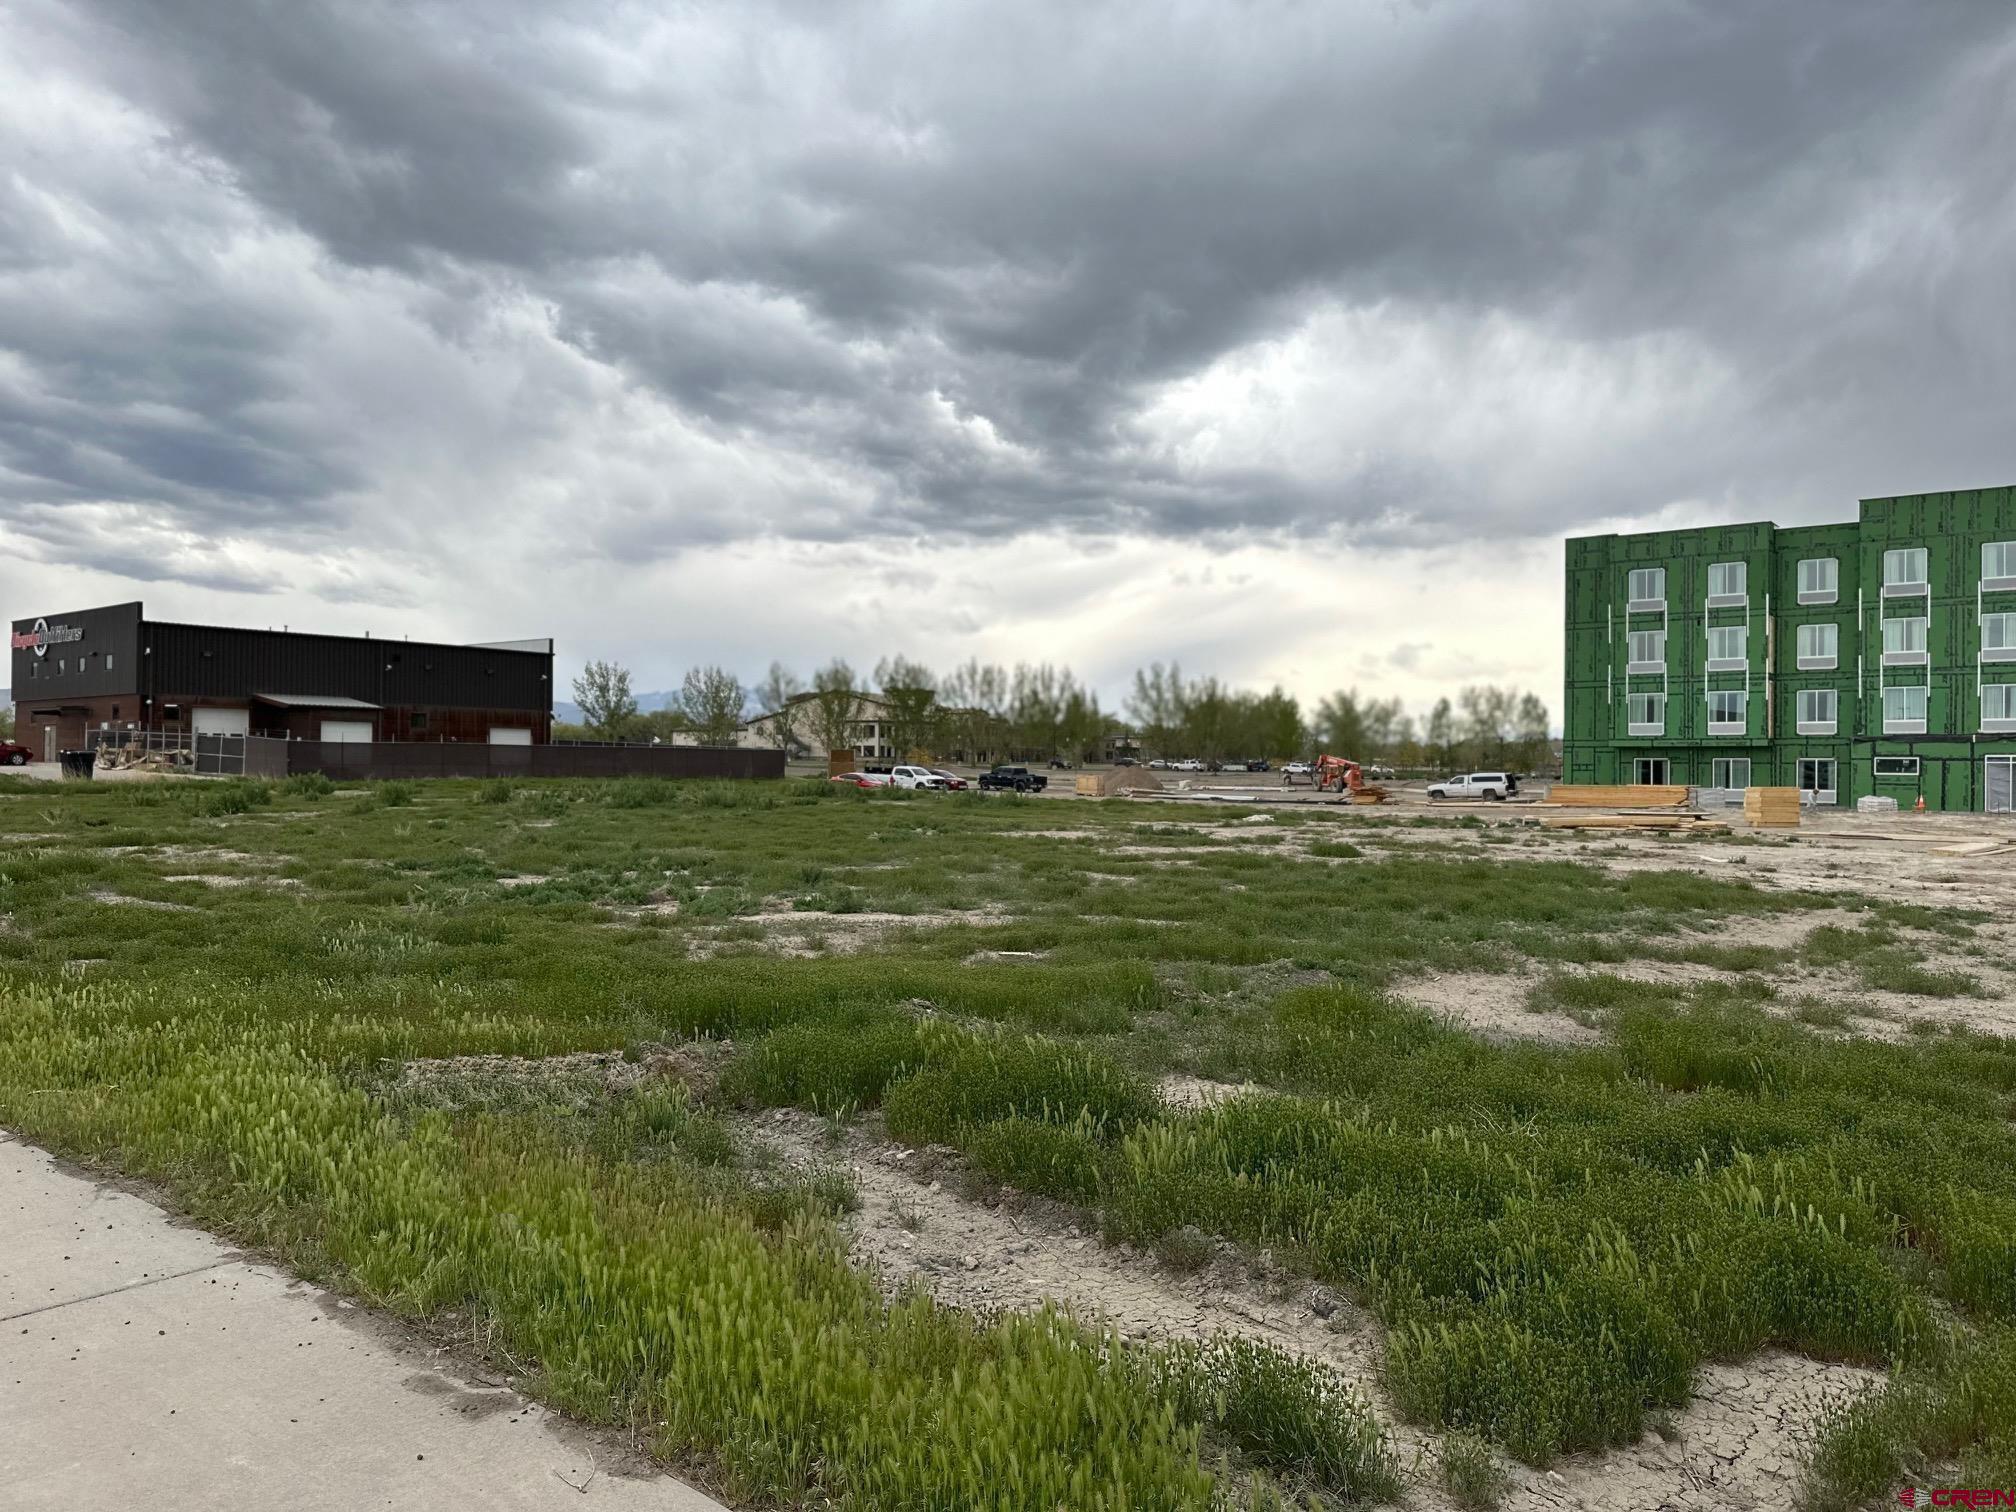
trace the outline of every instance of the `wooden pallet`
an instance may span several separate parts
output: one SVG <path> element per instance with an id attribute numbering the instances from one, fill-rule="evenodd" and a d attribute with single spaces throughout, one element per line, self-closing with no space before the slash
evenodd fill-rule
<path id="1" fill-rule="evenodd" d="M 1691 833 L 1727 833 L 1731 827 L 1725 822 L 1687 814 L 1635 813 L 1631 814 L 1593 814 L 1551 815 L 1540 818 L 1542 827 L 1557 829 L 1594 829 L 1683 831 Z"/>
<path id="2" fill-rule="evenodd" d="M 1688 789 L 1683 785 L 1585 785 L 1555 784 L 1548 792 L 1548 802 L 1564 807 L 1616 809 L 1677 808 L 1687 803 Z"/>
<path id="3" fill-rule="evenodd" d="M 1744 791 L 1744 816 L 1753 827 L 1797 827 L 1801 821 L 1800 790 L 1792 787 L 1751 787 Z"/>

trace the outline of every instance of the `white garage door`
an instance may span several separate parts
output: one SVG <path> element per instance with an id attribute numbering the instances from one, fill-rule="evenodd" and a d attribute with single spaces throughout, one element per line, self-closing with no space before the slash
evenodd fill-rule
<path id="1" fill-rule="evenodd" d="M 246 735 L 249 731 L 249 710 L 241 709 L 198 707 L 193 710 L 193 732 L 198 735 Z"/>
<path id="2" fill-rule="evenodd" d="M 495 745 L 530 745 L 532 741 L 532 733 L 529 728 L 507 727 L 492 727 L 489 731 L 489 743 Z"/>
<path id="3" fill-rule="evenodd" d="M 373 727 L 370 721 L 342 721 L 324 719 L 320 727 L 320 739 L 325 742 L 346 742 L 369 743 L 373 737 Z"/>

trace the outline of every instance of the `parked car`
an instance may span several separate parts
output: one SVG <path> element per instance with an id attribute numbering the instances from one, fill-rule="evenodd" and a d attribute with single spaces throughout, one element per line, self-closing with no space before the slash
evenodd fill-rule
<path id="1" fill-rule="evenodd" d="M 978 785 L 981 790 L 1006 791 L 1025 793 L 1047 789 L 1047 775 L 1029 770 L 1026 766 L 1012 765 L 995 767 L 979 776 Z"/>
<path id="2" fill-rule="evenodd" d="M 1247 772 L 1268 772 L 1272 770 L 1270 761 L 1263 758 L 1248 759 L 1243 766 Z"/>
<path id="3" fill-rule="evenodd" d="M 13 766 L 23 766 L 33 759 L 32 751 L 28 746 L 12 741 L 0 741 L 0 763 Z"/>
<path id="4" fill-rule="evenodd" d="M 928 768 L 912 765 L 899 765 L 892 768 L 889 781 L 896 788 L 910 790 L 945 790 L 947 786 L 944 778 Z"/>
<path id="5" fill-rule="evenodd" d="M 1113 763 L 1114 767 L 1119 768 L 1140 766 L 1141 762 L 1137 758 L 1126 756 L 1116 757 Z"/>
<path id="6" fill-rule="evenodd" d="M 1298 777 L 1305 778 L 1312 776 L 1313 770 L 1311 763 L 1297 760 L 1287 763 L 1282 769 L 1284 780 Z"/>
<path id="7" fill-rule="evenodd" d="M 947 769 L 935 769 L 929 769 L 937 776 L 944 779 L 946 788 L 953 791 L 962 791 L 967 789 L 970 785 L 967 779 Z"/>
<path id="8" fill-rule="evenodd" d="M 1153 770 L 1170 770 L 1171 763 L 1165 758 L 1158 758 L 1148 761 L 1147 766 Z"/>
<path id="9" fill-rule="evenodd" d="M 1060 756 L 1053 756 L 1048 763 L 1049 769 L 1060 770 L 1067 770 L 1071 769 L 1071 762 Z"/>
<path id="10" fill-rule="evenodd" d="M 1202 772 L 1206 770 L 1205 764 L 1202 760 L 1195 758 L 1187 758 L 1171 762 L 1168 769 L 1173 771 L 1194 772 Z"/>
<path id="11" fill-rule="evenodd" d="M 1427 795 L 1431 800 L 1446 799 L 1485 799 L 1499 802 L 1518 793 L 1517 775 L 1502 772 L 1476 772 L 1447 778 L 1429 785 Z"/>
<path id="12" fill-rule="evenodd" d="M 864 789 L 890 786 L 891 779 L 888 775 L 861 771 L 854 771 L 833 776 L 829 779 L 832 783 L 852 786 Z"/>

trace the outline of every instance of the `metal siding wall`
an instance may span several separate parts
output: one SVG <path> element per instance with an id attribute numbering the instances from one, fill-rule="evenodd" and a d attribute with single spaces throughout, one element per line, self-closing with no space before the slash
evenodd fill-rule
<path id="1" fill-rule="evenodd" d="M 658 776 L 672 778 L 774 779 L 784 776 L 785 758 L 781 751 L 660 746 L 608 747 L 545 744 L 518 746 L 438 742 L 344 742 L 296 741 L 285 743 L 289 772 L 319 771 L 336 778 L 379 779 L 430 778 Z"/>
<path id="2" fill-rule="evenodd" d="M 506 709 L 542 714 L 550 710 L 550 654 L 419 643 L 149 622 L 143 639 L 152 647 L 152 686 L 206 699 L 242 700 L 254 693 L 304 693 L 345 696 L 387 706 Z"/>

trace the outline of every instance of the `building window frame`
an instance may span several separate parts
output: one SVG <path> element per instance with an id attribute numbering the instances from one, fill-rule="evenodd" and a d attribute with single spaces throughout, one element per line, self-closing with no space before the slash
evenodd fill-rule
<path id="1" fill-rule="evenodd" d="M 1839 563 L 1837 557 L 1802 559 L 1798 564 L 1796 601 L 1802 605 L 1835 604 L 1838 600 Z M 1809 573 L 1808 568 L 1816 570 Z"/>
<path id="2" fill-rule="evenodd" d="M 1666 606 L 1666 569 L 1662 567 L 1632 568 L 1627 572 L 1627 612 L 1663 612 Z"/>
<path id="3" fill-rule="evenodd" d="M 1929 708 L 1929 688 L 1925 685 L 1892 685 L 1882 690 L 1882 707 L 1884 734 L 1925 734 Z M 1913 715 L 1907 712 L 1893 715 L 1893 696 L 1917 694 L 1917 713 Z"/>
<path id="4" fill-rule="evenodd" d="M 1711 760 L 1711 787 L 1718 790 L 1739 792 L 1747 789 L 1750 785 L 1752 766 L 1752 757 L 1716 757 Z"/>
<path id="5" fill-rule="evenodd" d="M 1708 569 L 1708 592 L 1706 602 L 1708 608 L 1743 607 L 1748 605 L 1747 582 L 1747 561 L 1737 560 L 1711 563 Z"/>
<path id="6" fill-rule="evenodd" d="M 2016 661 L 2016 612 L 2002 611 L 1982 614 L 1980 620 L 1980 660 L 1989 663 Z M 1992 625 L 1994 638 L 1999 644 L 1990 645 Z"/>
<path id="7" fill-rule="evenodd" d="M 1839 625 L 1832 621 L 1817 621 L 1797 626 L 1795 636 L 1797 670 L 1834 670 L 1838 665 Z M 1816 641 L 1824 643 L 1826 650 L 1808 647 L 1808 632 L 1814 632 Z"/>
<path id="8" fill-rule="evenodd" d="M 1671 770 L 1669 757 L 1639 757 L 1634 759 L 1634 780 L 1638 785 L 1669 786 Z"/>
<path id="9" fill-rule="evenodd" d="M 1832 805 L 1838 801 L 1838 764 L 1835 758 L 1799 758 L 1795 769 L 1798 785 L 1803 799 L 1809 796 L 1814 805 Z M 1819 785 L 1823 777 L 1828 780 L 1826 786 Z"/>
<path id="10" fill-rule="evenodd" d="M 1744 671 L 1748 664 L 1748 625 L 1710 626 L 1707 631 L 1708 646 L 1707 672 L 1729 672 Z M 1736 648 L 1735 655 L 1728 654 L 1732 639 Z M 1718 649 L 1724 654 L 1718 655 Z"/>
<path id="11" fill-rule="evenodd" d="M 2016 591 L 2016 541 L 1984 542 L 1981 553 L 1981 587 L 1983 591 L 1993 592 Z"/>
<path id="12" fill-rule="evenodd" d="M 1627 673 L 1639 675 L 1659 674 L 1664 672 L 1667 633 L 1664 629 L 1627 631 Z M 1655 657 L 1640 657 L 1638 651 L 1655 647 L 1659 655 Z"/>
<path id="13" fill-rule="evenodd" d="M 1987 683 L 1980 688 L 1980 730 L 1984 733 L 2003 733 L 2016 731 L 2016 683 Z M 1991 694 L 1997 695 L 1992 704 L 2002 712 L 1991 715 Z"/>
<path id="14" fill-rule="evenodd" d="M 1665 734 L 1666 694 L 1649 693 L 1627 693 L 1627 731 L 1632 736 Z M 1646 717 L 1638 717 L 1642 712 Z"/>
<path id="15" fill-rule="evenodd" d="M 1795 732 L 1799 735 L 1835 735 L 1838 729 L 1839 692 L 1832 688 L 1799 689 L 1795 696 Z"/>
<path id="16" fill-rule="evenodd" d="M 1883 597 L 1929 596 L 1929 551 L 1925 546 L 1890 548 L 1883 553 Z"/>
<path id="17" fill-rule="evenodd" d="M 1921 666 L 1929 664 L 1929 615 L 1888 617 L 1882 620 L 1882 665 L 1887 666 Z M 1893 646 L 1893 640 L 1904 643 Z M 1897 633 L 1893 636 L 1893 627 L 1897 627 Z"/>
<path id="18" fill-rule="evenodd" d="M 1708 711 L 1708 734 L 1713 735 L 1738 735 L 1747 733 L 1747 689 L 1710 690 L 1707 695 Z"/>
<path id="19" fill-rule="evenodd" d="M 1913 756 L 1875 756 L 1872 761 L 1872 780 L 1917 780 L 1921 772 L 1920 758 Z"/>

